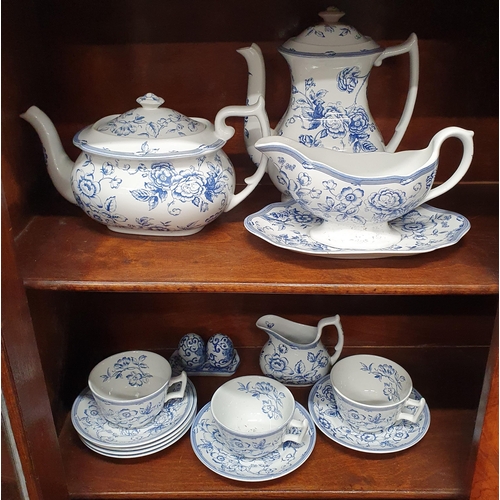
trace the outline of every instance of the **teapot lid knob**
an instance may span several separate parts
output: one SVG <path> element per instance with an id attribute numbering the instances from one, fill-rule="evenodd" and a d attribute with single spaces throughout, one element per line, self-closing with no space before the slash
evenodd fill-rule
<path id="1" fill-rule="evenodd" d="M 339 9 L 333 6 L 326 8 L 326 11 L 319 12 L 319 16 L 323 19 L 326 24 L 331 24 L 335 23 L 339 21 L 341 17 L 343 17 L 345 13 Z"/>
<path id="2" fill-rule="evenodd" d="M 164 103 L 164 99 L 155 95 L 156 94 L 150 93 L 148 93 L 136 99 L 136 103 L 137 101 L 143 108 L 148 109 L 155 109 L 159 107 Z"/>

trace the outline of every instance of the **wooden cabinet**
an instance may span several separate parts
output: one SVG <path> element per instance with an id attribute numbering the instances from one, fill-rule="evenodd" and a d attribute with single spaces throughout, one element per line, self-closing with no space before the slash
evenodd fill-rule
<path id="1" fill-rule="evenodd" d="M 338 1 L 348 21 L 386 47 L 405 39 L 413 30 L 420 38 L 420 87 L 413 118 L 399 149 L 422 149 L 442 127 L 455 125 L 474 130 L 475 154 L 470 170 L 458 186 L 431 204 L 467 216 L 472 229 L 455 245 L 418 256 L 368 260 L 347 260 L 313 257 L 272 246 L 244 230 L 243 219 L 280 197 L 267 177 L 247 200 L 191 237 L 157 239 L 114 234 L 60 197 L 48 178 L 38 137 L 18 115 L 35 103 L 51 117 L 72 160 L 79 154 L 71 142 L 74 133 L 101 117 L 135 108 L 135 98 L 151 91 L 163 97 L 168 106 L 187 115 L 213 119 L 220 107 L 245 103 L 247 68 L 237 49 L 256 41 L 263 50 L 267 67 L 267 110 L 273 126 L 277 123 L 289 100 L 290 76 L 285 62 L 276 50 L 282 41 L 317 22 L 317 13 L 329 5 L 323 1 L 195 1 L 185 4 L 168 0 L 63 2 L 58 0 L 7 0 L 3 1 L 2 158 L 2 389 L 30 499 L 245 498 L 480 498 L 478 491 L 497 493 L 498 470 L 491 466 L 498 451 L 495 392 L 488 391 L 492 380 L 497 383 L 498 225 L 498 152 L 497 17 L 493 1 L 474 6 L 464 1 L 450 2 Z M 319 431 L 313 455 L 295 472 L 270 482 L 248 483 L 224 479 L 202 466 L 192 451 L 188 435 L 169 448 L 146 458 L 119 461 L 99 456 L 83 446 L 73 428 L 68 414 L 93 365 L 108 354 L 133 348 L 154 350 L 169 357 L 183 334 L 194 331 L 206 338 L 219 331 L 231 336 L 243 360 L 237 374 L 259 373 L 258 354 L 267 339 L 254 322 L 267 312 L 312 325 L 327 315 L 340 314 L 346 338 L 343 355 L 361 352 L 381 353 L 405 366 L 431 409 L 431 427 L 422 441 L 405 452 L 383 455 L 362 454 L 339 446 Z M 371 110 L 385 138 L 390 137 L 404 105 L 409 61 L 404 56 L 388 60 L 372 72 L 368 93 Z M 243 121 L 234 117 L 235 136 L 224 148 L 234 163 L 240 182 L 254 170 L 243 146 Z M 448 141 L 443 147 L 437 181 L 444 181 L 456 166 L 462 150 L 459 141 Z M 201 407 L 224 379 L 193 378 Z M 308 388 L 294 388 L 296 400 L 307 405 Z M 324 342 L 330 346 L 336 339 L 326 330 Z"/>

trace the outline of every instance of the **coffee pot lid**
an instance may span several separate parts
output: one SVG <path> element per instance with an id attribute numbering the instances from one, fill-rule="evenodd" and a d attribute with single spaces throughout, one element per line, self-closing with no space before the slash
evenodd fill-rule
<path id="1" fill-rule="evenodd" d="M 160 106 L 165 102 L 162 98 L 152 93 L 148 93 L 136 100 L 141 106 L 121 114 L 104 117 L 76 134 L 73 141 L 76 146 L 85 151 L 110 157 L 131 159 L 154 158 L 170 158 L 192 156 L 220 149 L 226 142 L 216 136 L 213 125 L 209 121 L 199 118 L 190 118 L 172 109 Z"/>
<path id="2" fill-rule="evenodd" d="M 340 19 L 344 16 L 344 12 L 335 7 L 329 7 L 327 10 L 319 13 L 320 17 L 324 20 L 320 24 L 310 27 L 297 36 L 290 39 L 279 48 L 280 52 L 306 57 L 340 57 L 359 56 L 376 53 L 383 50 L 380 46 L 369 37 L 364 36 L 360 33 L 352 26 L 340 23 Z"/>

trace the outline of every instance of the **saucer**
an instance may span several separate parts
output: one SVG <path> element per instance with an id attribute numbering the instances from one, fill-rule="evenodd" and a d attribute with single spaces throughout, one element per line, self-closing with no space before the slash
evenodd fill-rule
<path id="1" fill-rule="evenodd" d="M 171 434 L 183 425 L 197 401 L 196 391 L 192 383 L 188 378 L 183 399 L 173 399 L 167 402 L 159 413 L 151 423 L 144 427 L 132 429 L 123 428 L 112 424 L 102 417 L 92 394 L 88 387 L 77 397 L 72 407 L 71 416 L 72 423 L 79 435 L 87 441 L 101 448 L 114 449 L 133 449 L 155 442 Z"/>
<path id="2" fill-rule="evenodd" d="M 273 203 L 254 214 L 247 216 L 244 221 L 245 228 L 251 233 L 263 239 L 272 245 L 305 254 L 325 257 L 346 259 L 379 258 L 394 256 L 409 256 L 432 251 L 455 244 L 470 230 L 470 223 L 465 217 L 457 213 L 440 209 L 424 204 L 411 211 L 407 214 L 391 222 L 391 227 L 401 234 L 401 239 L 398 243 L 379 250 L 341 249 L 318 242 L 310 237 L 310 231 L 320 225 L 322 220 L 301 208 L 299 204 L 292 200 L 290 201 Z"/>
<path id="3" fill-rule="evenodd" d="M 308 419 L 309 426 L 302 444 L 287 442 L 282 445 L 279 449 L 260 458 L 239 458 L 232 454 L 225 446 L 221 440 L 210 409 L 210 403 L 205 404 L 196 417 L 191 428 L 191 444 L 196 455 L 203 464 L 214 472 L 224 477 L 239 481 L 250 482 L 266 481 L 278 478 L 290 473 L 304 463 L 312 452 L 316 439 L 316 430 L 311 417 L 302 405 L 296 402 L 296 406 L 293 419 Z"/>
<path id="4" fill-rule="evenodd" d="M 112 458 L 117 458 L 121 459 L 136 458 L 142 457 L 156 453 L 172 445 L 182 438 L 189 430 L 196 414 L 196 408 L 195 405 L 187 419 L 180 428 L 168 436 L 143 447 L 131 449 L 115 450 L 109 449 L 95 445 L 80 436 L 81 440 L 88 448 L 97 453 Z"/>
<path id="5" fill-rule="evenodd" d="M 414 445 L 422 439 L 430 427 L 430 413 L 427 403 L 417 423 L 412 423 L 408 421 L 402 421 L 389 427 L 386 431 L 378 433 L 360 433 L 355 431 L 348 425 L 344 423 L 337 410 L 329 375 L 326 375 L 314 385 L 309 395 L 308 404 L 310 414 L 318 428 L 328 437 L 337 443 L 350 449 L 370 453 L 389 453 L 401 451 Z M 422 396 L 414 389 L 409 397 L 419 400 Z"/>

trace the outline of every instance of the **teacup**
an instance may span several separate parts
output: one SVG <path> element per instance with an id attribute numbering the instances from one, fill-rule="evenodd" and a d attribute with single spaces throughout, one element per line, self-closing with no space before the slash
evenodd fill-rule
<path id="1" fill-rule="evenodd" d="M 173 378 L 170 364 L 165 358 L 153 352 L 137 350 L 118 353 L 103 360 L 94 367 L 90 373 L 88 383 L 102 416 L 111 423 L 126 428 L 137 428 L 146 426 L 157 416 L 167 401 L 177 398 L 183 398 L 187 381 L 185 371 Z M 168 392 L 169 388 L 180 382 L 180 387 Z"/>
<path id="2" fill-rule="evenodd" d="M 293 419 L 295 408 L 295 400 L 289 389 L 279 382 L 263 376 L 250 375 L 231 379 L 216 390 L 211 399 L 211 411 L 223 442 L 234 455 L 247 458 L 258 458 L 277 450 L 282 443 L 289 441 L 300 444 L 303 440 L 308 427 L 308 420 L 299 420 Z"/>
<path id="3" fill-rule="evenodd" d="M 425 405 L 425 399 L 415 400 L 410 398 L 413 387 L 411 377 L 403 367 L 389 359 L 374 355 L 353 355 L 338 361 L 333 367 L 330 373 L 330 378 L 338 411 L 343 420 L 353 429 L 360 433 L 375 433 L 383 431 L 400 420 L 405 420 L 416 423 Z"/>

